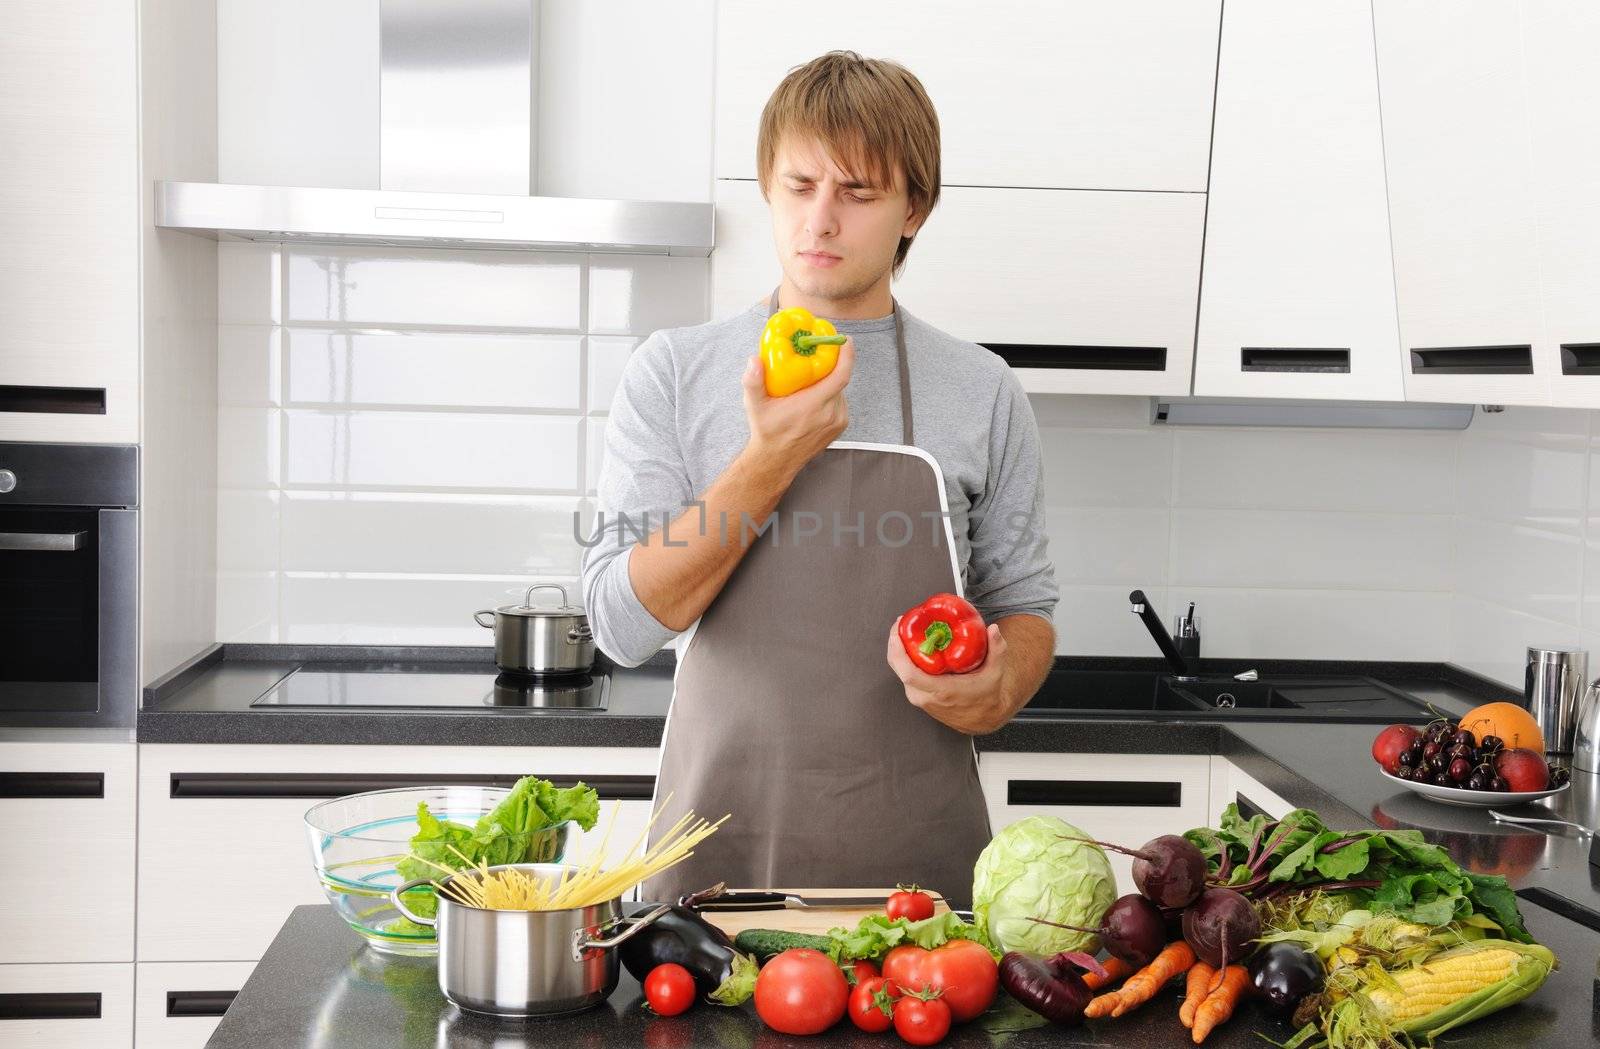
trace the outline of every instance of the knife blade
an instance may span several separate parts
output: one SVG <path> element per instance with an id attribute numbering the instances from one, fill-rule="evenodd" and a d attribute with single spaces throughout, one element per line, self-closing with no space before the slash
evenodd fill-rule
<path id="1" fill-rule="evenodd" d="M 698 902 L 694 909 L 706 911 L 739 911 L 801 909 L 819 910 L 872 908 L 881 910 L 887 903 L 887 896 L 802 896 L 798 894 L 769 891 L 726 891 L 714 897 Z"/>

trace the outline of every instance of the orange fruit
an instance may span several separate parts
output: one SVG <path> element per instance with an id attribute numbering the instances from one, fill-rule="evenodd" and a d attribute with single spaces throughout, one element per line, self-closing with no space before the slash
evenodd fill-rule
<path id="1" fill-rule="evenodd" d="M 1532 715 L 1525 709 L 1511 702 L 1492 702 L 1473 709 L 1460 718 L 1461 727 L 1471 732 L 1479 745 L 1486 736 L 1495 736 L 1502 740 L 1506 749 L 1524 748 L 1540 754 L 1544 754 L 1544 741 L 1540 730 Z"/>

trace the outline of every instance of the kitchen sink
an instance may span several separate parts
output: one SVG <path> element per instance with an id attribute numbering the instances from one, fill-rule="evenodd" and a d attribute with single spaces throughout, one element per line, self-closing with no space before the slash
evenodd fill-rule
<path id="1" fill-rule="evenodd" d="M 1408 722 L 1422 724 L 1433 718 L 1422 702 L 1402 691 L 1370 677 L 1285 676 L 1255 681 L 1216 676 L 1182 678 L 1156 671 L 1055 668 L 1019 716 L 1031 718 L 1122 718 L 1148 715 L 1181 720 L 1236 721 Z"/>

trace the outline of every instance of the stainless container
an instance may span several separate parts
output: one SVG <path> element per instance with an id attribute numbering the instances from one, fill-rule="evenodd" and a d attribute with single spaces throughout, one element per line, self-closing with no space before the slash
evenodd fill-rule
<path id="1" fill-rule="evenodd" d="M 512 605 L 477 611 L 473 616 L 478 625 L 494 629 L 496 665 L 504 672 L 521 675 L 554 675 L 587 673 L 593 668 L 595 644 L 586 614 L 581 606 L 569 604 L 564 586 L 553 584 L 535 584 L 527 589 L 523 605 Z M 533 606 L 533 591 L 552 588 L 561 594 L 560 606 Z"/>
<path id="2" fill-rule="evenodd" d="M 464 1010 L 506 1017 L 546 1016 L 579 1011 L 600 1004 L 616 989 L 620 963 L 614 949 L 670 909 L 666 904 L 636 919 L 622 917 L 620 896 L 596 905 L 557 911 L 488 910 L 459 903 L 444 892 L 437 893 L 437 918 L 429 918 L 412 913 L 401 898 L 405 892 L 431 883 L 429 879 L 417 879 L 391 889 L 389 898 L 399 912 L 416 923 L 436 928 L 439 943 L 438 982 L 444 997 Z M 488 867 L 490 871 L 514 868 L 540 878 L 578 871 L 578 867 L 558 864 L 511 864 Z M 444 878 L 443 887 L 463 873 Z"/>
<path id="3" fill-rule="evenodd" d="M 1582 651 L 1528 647 L 1525 677 L 1525 704 L 1541 730 L 1547 754 L 1566 755 L 1572 752 L 1579 705 L 1587 678 L 1587 654 Z"/>
<path id="4" fill-rule="evenodd" d="M 1589 686 L 1579 707 L 1575 728 L 1571 765 L 1573 770 L 1592 774 L 1600 773 L 1600 678 Z M 1578 785 L 1576 776 L 1573 785 Z"/>

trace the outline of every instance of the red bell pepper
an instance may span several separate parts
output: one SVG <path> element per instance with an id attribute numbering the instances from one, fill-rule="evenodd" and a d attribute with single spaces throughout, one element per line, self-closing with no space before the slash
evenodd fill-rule
<path id="1" fill-rule="evenodd" d="M 987 653 L 987 628 L 979 612 L 959 595 L 942 593 L 933 596 L 901 616 L 898 633 L 909 657 L 918 668 L 929 674 L 963 673 L 976 669 L 985 661 Z"/>

